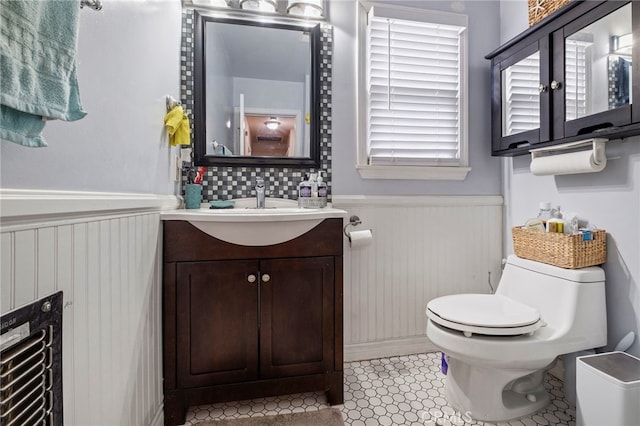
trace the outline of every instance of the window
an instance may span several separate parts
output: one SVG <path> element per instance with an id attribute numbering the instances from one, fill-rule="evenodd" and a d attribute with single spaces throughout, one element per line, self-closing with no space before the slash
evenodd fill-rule
<path id="1" fill-rule="evenodd" d="M 360 120 L 358 169 L 363 178 L 420 179 L 442 179 L 463 180 L 468 172 L 467 130 L 466 16 L 420 9 L 374 5 L 367 11 L 362 11 L 361 21 L 364 27 L 360 32 L 361 39 L 359 101 Z"/>

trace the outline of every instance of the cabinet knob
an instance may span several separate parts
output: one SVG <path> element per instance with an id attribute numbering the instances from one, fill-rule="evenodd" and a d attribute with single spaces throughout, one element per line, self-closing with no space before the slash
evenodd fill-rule
<path id="1" fill-rule="evenodd" d="M 539 89 L 539 93 L 544 93 L 548 91 L 548 86 L 542 83 L 540 83 L 538 89 Z"/>
<path id="2" fill-rule="evenodd" d="M 247 278 L 247 280 L 249 283 L 253 283 L 256 282 L 256 276 L 254 274 L 250 274 Z"/>
<path id="3" fill-rule="evenodd" d="M 552 90 L 556 90 L 561 88 L 561 83 L 557 81 L 553 80 L 551 83 L 551 88 Z"/>
<path id="4" fill-rule="evenodd" d="M 262 277 L 262 282 L 266 282 L 265 283 L 270 281 L 270 275 L 268 274 L 263 274 Z"/>

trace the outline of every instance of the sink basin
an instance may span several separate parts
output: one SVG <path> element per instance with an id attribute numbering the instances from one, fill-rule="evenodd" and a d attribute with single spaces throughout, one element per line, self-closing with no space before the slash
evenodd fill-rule
<path id="1" fill-rule="evenodd" d="M 271 209 L 275 208 L 280 209 L 299 208 L 296 200 L 287 199 L 281 198 L 275 198 L 265 197 L 265 209 Z M 263 210 L 256 208 L 257 204 L 256 198 L 255 197 L 251 198 L 243 198 L 231 200 L 235 203 L 235 209 L 239 209 L 246 208 L 244 209 Z"/>
<path id="2" fill-rule="evenodd" d="M 277 244 L 291 240 L 311 230 L 326 218 L 345 218 L 347 213 L 343 210 L 335 209 L 330 207 L 314 209 L 302 208 L 297 207 L 297 201 L 288 199 L 266 198 L 264 209 L 256 209 L 256 198 L 235 199 L 235 209 L 214 209 L 204 208 L 198 209 L 165 211 L 161 213 L 161 220 L 182 220 L 187 221 L 200 230 L 211 236 L 230 243 L 248 246 L 261 246 Z"/>

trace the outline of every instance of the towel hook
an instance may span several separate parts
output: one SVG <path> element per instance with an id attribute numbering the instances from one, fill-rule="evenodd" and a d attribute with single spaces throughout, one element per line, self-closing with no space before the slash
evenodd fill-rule
<path id="1" fill-rule="evenodd" d="M 100 0 L 80 0 L 80 7 L 81 9 L 85 7 L 86 6 L 97 11 L 103 10 L 102 9 L 102 4 Z"/>
<path id="2" fill-rule="evenodd" d="M 174 107 L 181 105 L 181 102 L 177 100 L 170 95 L 166 95 L 166 108 L 167 112 L 171 111 Z"/>
<path id="3" fill-rule="evenodd" d="M 350 235 L 347 231 L 347 227 L 350 226 L 356 226 L 362 223 L 359 217 L 355 215 L 352 215 L 349 219 L 349 223 L 348 223 L 344 226 L 343 231 L 344 235 L 351 241 Z"/>

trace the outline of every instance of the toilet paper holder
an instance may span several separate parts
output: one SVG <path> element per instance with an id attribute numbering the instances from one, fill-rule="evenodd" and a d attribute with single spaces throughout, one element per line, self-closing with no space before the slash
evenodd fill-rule
<path id="1" fill-rule="evenodd" d="M 349 222 L 343 227 L 343 232 L 346 237 L 351 241 L 350 233 L 348 232 L 347 231 L 347 227 L 360 225 L 362 222 L 358 216 L 357 215 L 353 215 L 349 218 Z"/>
<path id="2" fill-rule="evenodd" d="M 594 163 L 598 165 L 606 162 L 605 143 L 609 140 L 602 138 L 593 138 L 548 147 L 533 149 L 530 150 L 532 160 L 542 157 L 545 152 L 566 150 L 590 145 L 592 146 Z"/>

